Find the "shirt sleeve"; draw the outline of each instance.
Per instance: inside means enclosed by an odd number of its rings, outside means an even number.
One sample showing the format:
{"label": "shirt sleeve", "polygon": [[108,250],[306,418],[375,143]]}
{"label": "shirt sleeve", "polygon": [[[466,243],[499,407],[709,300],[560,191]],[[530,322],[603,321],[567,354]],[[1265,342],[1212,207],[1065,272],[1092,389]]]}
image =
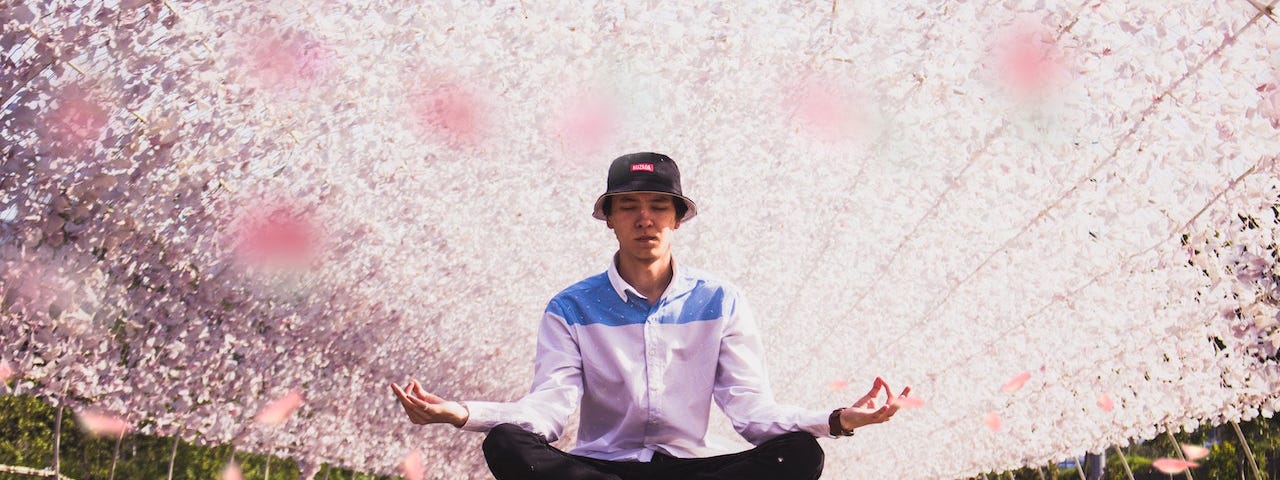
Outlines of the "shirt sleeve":
{"label": "shirt sleeve", "polygon": [[461,428],[468,431],[485,432],[500,424],[511,423],[533,433],[542,435],[551,443],[559,438],[570,416],[581,400],[582,388],[582,362],[577,343],[554,300],[544,314],[539,328],[533,385],[529,394],[514,402],[464,401],[469,411],[469,419]]}
{"label": "shirt sleeve", "polygon": [[716,403],[724,412],[737,432],[755,446],[784,433],[799,431],[809,432],[816,437],[832,438],[828,422],[830,410],[813,410],[777,403],[770,387],[763,357],[763,347],[758,329],[749,307],[741,296],[734,294],[728,299],[730,303],[724,333],[721,342],[713,394]]}

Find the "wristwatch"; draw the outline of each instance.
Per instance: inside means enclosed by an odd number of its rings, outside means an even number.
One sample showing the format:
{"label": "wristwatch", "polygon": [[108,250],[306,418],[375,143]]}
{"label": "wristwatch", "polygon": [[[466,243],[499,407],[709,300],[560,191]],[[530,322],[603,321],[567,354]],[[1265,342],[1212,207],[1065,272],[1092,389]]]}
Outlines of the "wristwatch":
{"label": "wristwatch", "polygon": [[840,414],[843,409],[839,408],[834,410],[833,410],[829,417],[829,426],[831,435],[836,436],[854,436],[854,429],[845,430],[840,421]]}

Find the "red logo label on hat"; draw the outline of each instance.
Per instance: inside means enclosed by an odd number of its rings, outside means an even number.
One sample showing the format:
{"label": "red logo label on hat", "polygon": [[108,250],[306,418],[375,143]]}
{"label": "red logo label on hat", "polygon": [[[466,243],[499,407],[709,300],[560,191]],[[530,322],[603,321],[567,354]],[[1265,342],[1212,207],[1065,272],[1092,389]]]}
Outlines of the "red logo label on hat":
{"label": "red logo label on hat", "polygon": [[654,164],[650,163],[638,163],[631,165],[630,170],[632,172],[643,171],[650,172],[654,172]]}

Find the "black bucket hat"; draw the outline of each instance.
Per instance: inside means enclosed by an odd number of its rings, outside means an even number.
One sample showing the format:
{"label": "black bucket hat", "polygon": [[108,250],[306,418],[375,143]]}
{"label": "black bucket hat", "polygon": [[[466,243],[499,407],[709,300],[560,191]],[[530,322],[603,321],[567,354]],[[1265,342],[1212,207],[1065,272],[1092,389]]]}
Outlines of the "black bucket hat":
{"label": "black bucket hat", "polygon": [[615,159],[609,168],[606,192],[597,199],[594,206],[593,217],[600,220],[606,219],[603,209],[604,200],[611,196],[624,193],[647,192],[667,194],[677,198],[689,208],[680,221],[688,221],[696,215],[697,210],[694,202],[682,194],[679,169],[674,160],[665,155],[651,152],[642,152],[624,155]]}

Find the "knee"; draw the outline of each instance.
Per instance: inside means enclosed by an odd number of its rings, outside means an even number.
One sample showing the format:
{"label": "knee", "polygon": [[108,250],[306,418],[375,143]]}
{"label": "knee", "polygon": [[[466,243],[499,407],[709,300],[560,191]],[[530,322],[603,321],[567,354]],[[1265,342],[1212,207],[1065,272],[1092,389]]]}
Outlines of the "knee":
{"label": "knee", "polygon": [[813,435],[805,432],[792,432],[776,438],[778,450],[776,450],[779,460],[791,464],[788,470],[797,473],[797,478],[812,479],[818,479],[822,472],[825,460],[825,454],[821,446]]}
{"label": "knee", "polygon": [[535,462],[536,453],[545,443],[545,439],[524,430],[514,424],[500,424],[489,431],[482,444],[482,450],[487,464],[495,478],[503,480],[526,479],[536,478],[532,466]]}
{"label": "knee", "polygon": [[508,456],[515,452],[521,451],[521,447],[531,441],[532,434],[513,424],[505,423],[494,427],[488,432],[482,444],[482,450],[487,458],[493,458],[497,456]]}

